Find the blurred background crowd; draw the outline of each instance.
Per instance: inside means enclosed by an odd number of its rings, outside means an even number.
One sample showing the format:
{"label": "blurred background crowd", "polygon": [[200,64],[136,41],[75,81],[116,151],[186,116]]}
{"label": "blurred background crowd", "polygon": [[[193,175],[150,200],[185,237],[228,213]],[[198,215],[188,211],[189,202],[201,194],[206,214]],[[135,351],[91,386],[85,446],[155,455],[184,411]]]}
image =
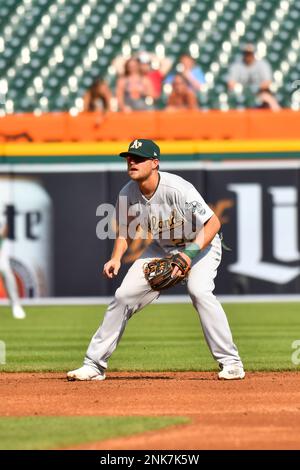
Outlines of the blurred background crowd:
{"label": "blurred background crowd", "polygon": [[[142,51],[125,60],[122,56],[116,58],[113,63],[117,71],[116,86],[112,90],[104,78],[97,78],[84,95],[84,111],[123,111],[127,112],[141,110],[165,109],[170,111],[180,109],[194,109],[201,108],[201,95],[206,93],[207,85],[204,73],[193,57],[187,53],[182,54],[176,64],[172,66],[172,62],[167,57],[161,60],[152,53]],[[235,98],[243,93],[249,97],[245,106],[249,108],[279,110],[281,107],[272,91],[273,72],[269,62],[265,59],[257,59],[255,53],[255,46],[251,44],[246,44],[241,47],[241,57],[230,66],[226,79],[226,83],[229,96]]]}
{"label": "blurred background crowd", "polygon": [[300,0],[69,0],[8,0],[1,2],[0,17],[0,115],[23,112],[69,111],[73,116],[85,110],[121,111],[163,109],[172,110],[180,108],[219,109],[225,111],[230,109],[267,108],[275,111],[281,108],[300,109],[299,93],[295,93],[300,75]]}

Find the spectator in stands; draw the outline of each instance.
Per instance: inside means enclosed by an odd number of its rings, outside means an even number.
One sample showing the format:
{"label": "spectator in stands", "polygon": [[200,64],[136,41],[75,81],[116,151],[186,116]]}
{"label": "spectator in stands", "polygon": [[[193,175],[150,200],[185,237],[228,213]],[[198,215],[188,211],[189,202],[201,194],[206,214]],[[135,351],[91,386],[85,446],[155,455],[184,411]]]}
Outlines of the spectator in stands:
{"label": "spectator in stands", "polygon": [[[196,93],[202,90],[205,83],[205,77],[202,70],[199,66],[195,64],[195,60],[188,54],[183,54],[180,58],[179,62],[176,67],[176,71],[184,77],[189,87]],[[172,83],[174,78],[174,74],[169,74],[166,79],[165,83]]]}
{"label": "spectator in stands", "polygon": [[145,76],[149,78],[152,84],[153,92],[153,96],[155,100],[160,99],[162,92],[162,85],[164,78],[169,70],[171,66],[171,61],[166,58],[162,59],[158,59],[158,57],[153,54],[146,52],[140,52],[137,57],[140,65],[140,69],[142,76]]}
{"label": "spectator in stands", "polygon": [[172,84],[172,91],[168,99],[166,109],[168,110],[191,109],[197,109],[198,107],[197,98],[195,93],[189,86],[187,81],[185,77],[180,74],[176,74],[174,78]]}
{"label": "spectator in stands", "polygon": [[235,91],[237,84],[242,85],[244,89],[247,88],[255,94],[261,89],[269,89],[272,82],[272,72],[271,67],[266,60],[257,60],[255,56],[255,48],[253,44],[247,44],[242,47],[242,61],[234,63],[229,69],[228,84],[228,89],[231,91]]}
{"label": "spectator in stands", "polygon": [[272,83],[272,70],[270,65],[266,59],[258,60],[255,56],[255,48],[253,44],[247,44],[242,47],[242,61],[234,63],[229,69],[228,84],[228,90],[234,92],[236,91],[246,93],[250,96],[253,96],[253,107],[263,109],[279,110],[280,107],[275,97],[270,90],[270,87]]}
{"label": "spectator in stands", "polygon": [[154,91],[149,77],[141,75],[139,61],[135,58],[131,58],[125,63],[124,74],[118,78],[116,88],[116,93],[118,104],[118,109],[121,111],[144,110],[154,109],[153,108]]}
{"label": "spectator in stands", "polygon": [[257,109],[269,109],[273,111],[277,111],[281,109],[281,107],[278,103],[276,99],[270,90],[268,88],[266,89],[260,89],[257,95]]}
{"label": "spectator in stands", "polygon": [[84,111],[111,111],[111,107],[112,95],[111,91],[108,85],[104,79],[98,78],[94,82],[85,94],[83,98],[84,102]]}

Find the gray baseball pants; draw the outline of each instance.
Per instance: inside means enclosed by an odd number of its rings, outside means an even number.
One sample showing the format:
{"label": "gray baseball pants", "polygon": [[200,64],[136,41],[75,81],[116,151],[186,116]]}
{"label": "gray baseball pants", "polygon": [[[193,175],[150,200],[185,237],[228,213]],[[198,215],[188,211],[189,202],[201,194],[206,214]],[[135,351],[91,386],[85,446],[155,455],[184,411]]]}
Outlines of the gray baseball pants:
{"label": "gray baseball pants", "polygon": [[[213,357],[221,365],[242,364],[237,348],[234,343],[226,315],[220,303],[213,294],[214,286],[214,279],[217,274],[217,269],[220,263],[222,249],[220,240],[217,236],[210,245],[193,260],[187,283],[187,289],[193,304],[198,313],[206,341]],[[108,307],[103,322],[93,337],[87,351],[84,363],[97,369],[106,369],[108,360],[116,348],[131,316],[153,301],[159,296],[158,292],[152,290],[144,277],[142,268],[144,263],[155,257],[161,257],[165,255],[162,251],[158,252],[152,247],[142,257],[135,261],[128,271],[120,287],[116,290],[114,298]]]}

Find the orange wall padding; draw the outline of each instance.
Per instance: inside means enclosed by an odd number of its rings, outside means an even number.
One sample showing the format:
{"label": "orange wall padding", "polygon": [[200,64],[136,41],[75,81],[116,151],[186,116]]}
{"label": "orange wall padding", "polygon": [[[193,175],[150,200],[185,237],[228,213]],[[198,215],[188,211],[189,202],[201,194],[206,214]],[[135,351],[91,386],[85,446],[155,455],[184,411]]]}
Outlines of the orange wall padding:
{"label": "orange wall padding", "polygon": [[300,112],[288,110],[283,110],[276,112],[265,110],[230,111],[226,112],[218,111],[196,111],[155,111],[124,113],[108,113],[104,115],[97,113],[82,113],[73,118],[69,113],[49,113],[38,116],[31,114],[22,114],[8,115],[0,118],[0,141],[33,141],[37,142],[72,141],[93,141],[130,140],[137,137],[162,140],[235,140],[270,139],[300,139]]}

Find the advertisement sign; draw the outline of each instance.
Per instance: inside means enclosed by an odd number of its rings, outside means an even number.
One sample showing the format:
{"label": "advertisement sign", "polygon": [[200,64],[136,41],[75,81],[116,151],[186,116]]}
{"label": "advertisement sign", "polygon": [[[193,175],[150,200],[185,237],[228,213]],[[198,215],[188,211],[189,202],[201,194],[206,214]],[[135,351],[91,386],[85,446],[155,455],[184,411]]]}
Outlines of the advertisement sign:
{"label": "advertisement sign", "polygon": [[[40,297],[53,295],[52,268],[52,257],[53,253],[52,240],[52,231],[53,227],[51,198],[45,189],[41,180],[33,176],[20,177],[16,176],[10,177],[0,176],[0,214],[1,226],[6,228],[6,237],[2,241],[1,250],[5,251],[5,255],[10,259],[10,263],[16,278],[20,297]],[[1,296],[5,295],[4,289],[1,287]]]}

